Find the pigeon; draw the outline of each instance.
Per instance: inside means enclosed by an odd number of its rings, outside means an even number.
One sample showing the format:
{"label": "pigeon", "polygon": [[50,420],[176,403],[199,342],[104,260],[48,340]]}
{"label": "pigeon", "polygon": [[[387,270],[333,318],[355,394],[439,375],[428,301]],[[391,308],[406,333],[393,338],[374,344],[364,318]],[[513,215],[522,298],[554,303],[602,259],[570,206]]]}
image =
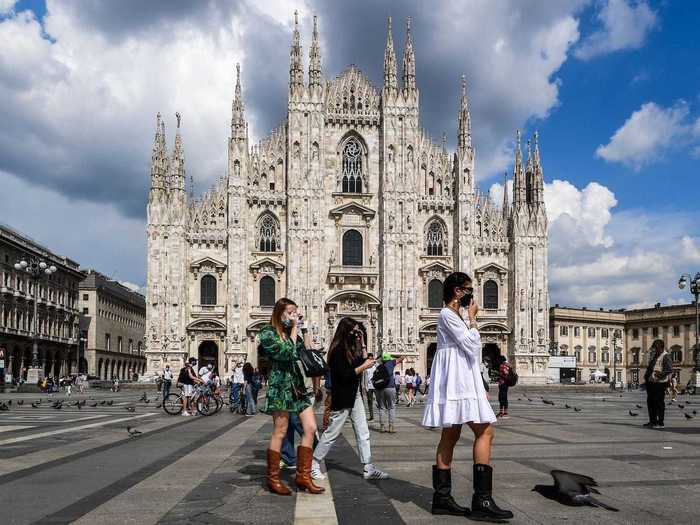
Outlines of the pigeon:
{"label": "pigeon", "polygon": [[100,404],[101,406],[106,404],[106,400],[101,400],[103,401],[99,402],[99,406]]}
{"label": "pigeon", "polygon": [[529,402],[532,402],[532,399],[531,398],[527,398]]}
{"label": "pigeon", "polygon": [[577,412],[583,411],[582,410],[582,409],[577,407],[574,407],[574,411]]}
{"label": "pigeon", "polygon": [[638,416],[639,414],[638,412],[634,412],[631,410],[629,410],[629,415],[632,416]]}
{"label": "pigeon", "polygon": [[685,418],[689,420],[694,418],[692,417],[694,416],[687,414],[689,413],[684,413]]}
{"label": "pigeon", "polygon": [[685,406],[684,404],[680,404],[680,403],[676,406],[678,406],[678,408],[682,410],[682,408],[683,410]]}
{"label": "pigeon", "polygon": [[32,402],[31,404],[32,408],[37,408],[39,407],[38,403]]}
{"label": "pigeon", "polygon": [[57,404],[59,405],[53,405],[53,408],[58,410],[62,409],[62,404]]}
{"label": "pigeon", "polygon": [[156,408],[160,408],[162,407],[162,403],[158,403],[156,406]]}
{"label": "pigeon", "polygon": [[565,404],[565,408],[568,409],[569,409],[571,408],[572,407],[567,404]]}
{"label": "pigeon", "polygon": [[91,403],[90,406],[91,407],[96,407],[98,404],[98,402],[93,402],[95,403]]}
{"label": "pigeon", "polygon": [[78,403],[78,404],[74,406],[77,406],[78,410],[82,410],[82,404]]}
{"label": "pigeon", "polygon": [[620,394],[619,397],[623,397],[623,394]]}
{"label": "pigeon", "polygon": [[18,400],[17,403],[17,405],[22,406],[24,404],[24,400]]}
{"label": "pigeon", "polygon": [[693,415],[697,415],[697,411],[695,410],[693,410],[692,413]]}
{"label": "pigeon", "polygon": [[687,405],[691,405],[692,404],[691,401],[687,400],[686,403]]}
{"label": "pigeon", "polygon": [[0,403],[0,411],[9,411],[10,409],[8,405],[4,403]]}
{"label": "pigeon", "polygon": [[602,401],[605,402],[606,402],[606,398],[602,398]]}
{"label": "pigeon", "polygon": [[146,399],[144,402],[147,404],[150,403],[151,400],[150,399]]}
{"label": "pigeon", "polygon": [[128,433],[131,437],[136,437],[142,434],[142,432],[129,426],[127,426],[126,429]]}
{"label": "pigeon", "polygon": [[144,393],[139,400],[140,401],[144,401],[148,398],[147,397],[146,393]]}
{"label": "pigeon", "polygon": [[637,404],[635,404],[635,406],[637,409],[641,409],[642,407],[641,405]]}
{"label": "pigeon", "polygon": [[126,408],[125,406],[125,410],[129,411],[130,412],[135,412],[135,407],[131,406],[127,406]]}
{"label": "pigeon", "polygon": [[113,400],[108,400],[107,403],[108,406],[112,406],[113,404]]}
{"label": "pigeon", "polygon": [[12,406],[13,401],[14,400],[10,399],[7,404],[9,405],[7,406]]}
{"label": "pigeon", "polygon": [[602,502],[594,497],[592,493],[601,494],[596,488],[597,484],[595,480],[588,476],[560,470],[552,470],[550,473],[554,481],[554,485],[549,486],[545,485],[537,485],[532,489],[547,498],[569,506],[585,506],[600,507],[617,513],[617,509]]}
{"label": "pigeon", "polygon": [[518,401],[521,401],[523,399],[519,398],[518,397]]}
{"label": "pigeon", "polygon": [[552,401],[547,399],[545,399],[543,397],[542,402],[545,404],[554,406],[556,404]]}

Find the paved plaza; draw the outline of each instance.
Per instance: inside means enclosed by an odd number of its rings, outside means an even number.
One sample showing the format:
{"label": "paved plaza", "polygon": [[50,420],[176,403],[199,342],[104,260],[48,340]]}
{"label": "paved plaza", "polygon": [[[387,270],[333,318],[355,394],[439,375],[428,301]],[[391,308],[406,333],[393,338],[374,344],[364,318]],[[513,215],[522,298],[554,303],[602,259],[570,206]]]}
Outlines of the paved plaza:
{"label": "paved plaza", "polygon": [[[284,497],[270,495],[263,487],[265,450],[272,420],[263,414],[248,418],[225,411],[211,417],[168,416],[156,407],[155,392],[150,392],[151,403],[137,402],[142,392],[132,391],[115,394],[89,392],[89,403],[80,410],[70,405],[56,411],[46,401],[47,395],[0,394],[2,401],[13,400],[9,411],[0,412],[0,523],[156,524],[210,523],[215,524],[286,524],[465,523],[464,518],[434,517],[429,513],[432,492],[431,469],[438,432],[421,428],[422,405],[398,410],[397,434],[371,433],[374,462],[393,476],[381,482],[363,481],[350,425],[329,455],[327,492],[319,497],[302,494]],[[665,431],[642,429],[645,419],[643,393],[578,393],[562,391],[528,391],[518,388],[511,392],[511,418],[498,423],[494,451],[495,499],[516,514],[511,523],[531,524],[570,523],[696,523],[700,505],[700,417],[688,420],[682,414],[700,410],[700,397],[678,399],[685,407],[668,406]],[[600,483],[601,500],[621,510],[616,513],[600,509],[563,506],[532,491],[535,484],[550,484],[549,470],[564,469],[592,476]],[[466,430],[457,449],[453,473],[455,499],[464,504],[471,496],[471,435]],[[127,424],[144,432],[134,439],[127,434]],[[89,406],[104,399],[114,400],[112,405]],[[39,408],[31,408],[30,401],[44,398]],[[556,405],[543,404],[540,394]],[[283,474],[291,482],[291,470]],[[639,416],[629,416],[630,408]]]}

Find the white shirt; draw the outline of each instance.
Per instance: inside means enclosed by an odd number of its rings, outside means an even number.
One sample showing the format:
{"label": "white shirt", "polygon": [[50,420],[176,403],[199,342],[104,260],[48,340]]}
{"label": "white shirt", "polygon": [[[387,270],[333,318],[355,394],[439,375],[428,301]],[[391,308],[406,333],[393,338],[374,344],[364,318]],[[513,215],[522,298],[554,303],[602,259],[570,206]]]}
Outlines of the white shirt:
{"label": "white shirt", "polygon": [[205,384],[208,383],[211,372],[207,366],[202,366],[199,371],[199,375],[202,380]]}
{"label": "white shirt", "polygon": [[244,383],[244,379],[243,368],[241,367],[236,367],[233,372],[232,378],[232,382],[235,383]]}
{"label": "white shirt", "polygon": [[374,373],[377,368],[378,364],[374,364],[364,372],[365,376],[366,388],[368,390],[374,390],[374,387],[372,382],[372,378]]}
{"label": "white shirt", "polygon": [[172,381],[173,377],[173,375],[172,370],[168,369],[166,369],[163,373],[163,379]]}

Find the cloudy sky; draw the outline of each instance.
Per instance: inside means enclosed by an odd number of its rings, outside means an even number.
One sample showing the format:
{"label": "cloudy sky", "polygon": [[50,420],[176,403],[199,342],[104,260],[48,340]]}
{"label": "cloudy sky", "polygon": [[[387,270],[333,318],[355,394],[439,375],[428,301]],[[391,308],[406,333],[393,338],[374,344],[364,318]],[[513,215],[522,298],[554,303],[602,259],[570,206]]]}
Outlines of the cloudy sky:
{"label": "cloudy sky", "polygon": [[499,198],[503,171],[511,169],[514,130],[540,131],[550,225],[550,279],[552,303],[614,307],[680,302],[690,297],[675,288],[679,273],[700,270],[700,215],[694,200],[700,173],[700,44],[694,33],[700,22],[700,7],[694,3],[638,0],[544,0],[384,1],[84,0],[78,1],[0,0],[0,220],[87,266],[139,286],[145,284],[145,211],[155,113],[161,111],[172,131],[175,111],[181,111],[188,172],[199,194],[224,173],[235,63],[241,62],[244,95],[253,136],[259,139],[284,119],[293,10],[299,9],[305,56],[308,50],[312,14],[319,16],[324,72],[330,78],[354,62],[380,86],[387,16],[393,16],[396,53],[402,54],[406,17],[412,17],[423,125],[438,139],[445,130],[454,146],[460,75],[469,80],[479,186]]}

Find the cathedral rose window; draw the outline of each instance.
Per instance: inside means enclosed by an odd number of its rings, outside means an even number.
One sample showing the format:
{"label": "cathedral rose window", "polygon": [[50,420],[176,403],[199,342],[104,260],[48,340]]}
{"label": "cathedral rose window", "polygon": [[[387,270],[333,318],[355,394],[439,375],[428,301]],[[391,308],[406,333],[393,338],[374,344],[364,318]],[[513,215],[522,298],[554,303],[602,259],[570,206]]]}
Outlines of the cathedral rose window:
{"label": "cathedral rose window", "polygon": [[342,193],[362,193],[362,148],[357,139],[351,137],[346,143],[343,149],[342,164]]}

